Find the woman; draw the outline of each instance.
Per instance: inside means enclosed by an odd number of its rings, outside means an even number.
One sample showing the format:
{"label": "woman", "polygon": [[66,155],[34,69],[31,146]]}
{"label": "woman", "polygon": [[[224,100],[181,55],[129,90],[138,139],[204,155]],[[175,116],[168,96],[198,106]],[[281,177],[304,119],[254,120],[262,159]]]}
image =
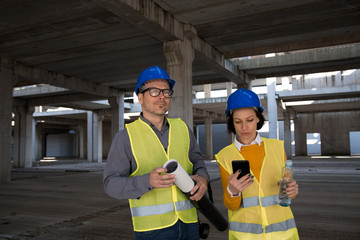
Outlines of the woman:
{"label": "woman", "polygon": [[[215,156],[219,164],[220,171],[224,195],[224,203],[228,210],[228,215],[230,224],[229,231],[229,239],[248,239],[246,240],[259,239],[276,240],[289,239],[294,240],[299,238],[293,215],[289,207],[283,207],[278,204],[279,183],[282,169],[285,165],[286,157],[282,141],[274,139],[269,139],[260,137],[257,131],[263,126],[265,120],[263,114],[263,108],[257,95],[252,91],[245,89],[239,89],[229,96],[226,110],[228,131],[237,135],[233,143],[223,149]],[[232,160],[249,160],[251,173],[237,179],[241,172],[232,173]],[[286,187],[286,194],[293,199],[298,193],[298,186],[294,180]]]}

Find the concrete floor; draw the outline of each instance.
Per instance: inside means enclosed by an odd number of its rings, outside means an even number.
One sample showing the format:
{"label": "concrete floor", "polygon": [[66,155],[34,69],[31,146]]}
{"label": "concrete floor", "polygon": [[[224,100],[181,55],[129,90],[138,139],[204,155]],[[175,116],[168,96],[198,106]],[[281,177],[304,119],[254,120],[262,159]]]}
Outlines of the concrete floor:
{"label": "concrete floor", "polygon": [[[12,182],[0,185],[0,239],[66,240],[85,239],[92,240],[133,239],[131,218],[127,200],[118,200],[110,198],[104,193],[102,183],[102,170],[105,163],[85,163],[81,161],[62,160],[52,164],[37,163],[38,166],[31,169],[17,169],[12,172]],[[301,239],[331,239],[358,239],[360,231],[360,158],[352,157],[329,157],[305,158],[294,157],[295,176],[300,186],[300,194],[293,202],[292,206]],[[222,192],[217,163],[206,161],[211,176],[213,193],[215,204],[226,217],[228,213],[222,203]],[[209,239],[223,240],[227,239],[227,232],[220,232],[211,226]],[[200,214],[201,221],[206,222],[205,218]]]}

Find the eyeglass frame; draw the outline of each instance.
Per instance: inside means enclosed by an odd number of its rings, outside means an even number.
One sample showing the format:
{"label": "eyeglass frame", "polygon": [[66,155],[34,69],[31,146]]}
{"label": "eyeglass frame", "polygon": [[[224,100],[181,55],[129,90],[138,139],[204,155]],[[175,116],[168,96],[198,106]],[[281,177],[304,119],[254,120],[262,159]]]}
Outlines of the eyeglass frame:
{"label": "eyeglass frame", "polygon": [[[174,91],[170,89],[161,89],[154,87],[150,87],[140,91],[141,94],[142,92],[142,94],[147,91],[149,91],[149,95],[153,97],[157,97],[162,93],[165,98],[171,98]],[[151,90],[158,90],[158,94],[154,96],[154,95],[151,94]],[[166,95],[170,95],[168,96],[169,97],[165,96],[165,92],[166,91],[170,92],[167,94]]]}

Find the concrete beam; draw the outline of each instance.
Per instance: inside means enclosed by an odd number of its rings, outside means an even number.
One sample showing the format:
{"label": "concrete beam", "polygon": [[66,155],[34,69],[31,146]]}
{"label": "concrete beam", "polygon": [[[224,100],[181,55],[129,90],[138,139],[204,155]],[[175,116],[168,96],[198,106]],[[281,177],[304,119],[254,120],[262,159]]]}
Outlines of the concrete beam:
{"label": "concrete beam", "polygon": [[356,98],[333,99],[329,100],[316,100],[296,102],[289,102],[285,103],[286,109],[290,109],[289,108],[293,110],[297,113],[314,113],[325,112],[348,111],[359,111],[360,109],[360,98],[358,97],[354,97]]}
{"label": "concrete beam", "polygon": [[67,89],[48,85],[37,85],[33,87],[19,88],[17,88],[13,89],[13,97],[26,97],[31,96],[31,97],[39,95],[45,95],[54,94],[65,93],[71,90]]}
{"label": "concrete beam", "polygon": [[163,42],[171,41],[176,40],[183,40],[183,24],[171,15],[164,10],[158,5],[154,1],[148,0],[149,1],[133,0],[92,0],[94,3],[119,17],[123,19],[137,28],[149,34],[155,38]]}
{"label": "concrete beam", "polygon": [[69,94],[53,96],[50,96],[33,98],[26,100],[28,106],[33,106],[48,105],[46,106],[53,105],[58,105],[66,103],[72,103],[81,101],[89,101],[102,100],[106,99],[106,98],[102,96],[89,94],[85,93],[73,93]]}
{"label": "concrete beam", "polygon": [[47,123],[63,124],[70,125],[74,125],[85,124],[86,122],[86,121],[82,119],[78,119],[68,118],[60,117],[52,116],[54,117],[48,116],[41,116],[43,117],[38,116],[33,118],[35,118],[35,120],[42,120],[46,122]]}
{"label": "concrete beam", "polygon": [[343,59],[360,58],[360,44],[353,44],[339,47],[335,47],[319,49],[315,49],[304,51],[297,52],[287,53],[283,55],[278,55],[273,57],[244,59],[235,61],[235,65],[239,66],[240,69],[248,70],[252,69],[267,68],[294,65],[315,63],[320,62],[333,61]]}
{"label": "concrete beam", "polygon": [[192,45],[196,52],[196,57],[225,78],[233,82],[238,84],[248,80],[249,78],[245,76],[247,73],[238,71],[237,67],[229,60],[224,59],[224,55],[203,40],[198,36],[194,27],[189,24],[184,24],[172,16],[153,1],[127,0],[91,0],[108,11],[123,19],[137,28],[149,34],[160,41],[165,42],[176,40],[184,40],[185,34],[192,38]]}
{"label": "concrete beam", "polygon": [[338,98],[341,96],[348,97],[352,96],[356,97],[360,96],[360,85],[351,85],[353,86],[335,87],[323,88],[303,89],[287,91],[284,91],[276,92],[276,95],[282,100],[286,102],[287,101],[297,101],[308,100],[325,99]]}
{"label": "concrete beam", "polygon": [[86,114],[87,112],[88,111],[80,110],[65,110],[63,111],[59,111],[41,112],[34,112],[33,117],[35,118],[40,117],[57,116],[69,115]]}
{"label": "concrete beam", "polygon": [[55,72],[52,72],[33,67],[27,66],[23,64],[11,61],[13,66],[14,71],[14,75],[18,78],[23,79],[27,81],[33,82],[35,84],[40,84],[44,83],[50,85],[73,90],[85,93],[109,97],[110,96],[117,96],[118,92],[116,89],[100,84],[73,77],[66,76]]}
{"label": "concrete beam", "polygon": [[[338,36],[334,36],[334,32],[338,31],[343,32],[351,32],[351,28],[347,29],[329,29],[328,31],[324,31],[323,34],[330,37],[326,37],[305,40],[288,42],[286,44],[282,43],[278,43],[272,39],[273,44],[269,44],[269,39],[264,39],[256,42],[258,46],[254,46],[254,42],[243,42],[238,44],[238,50],[228,51],[226,52],[225,57],[228,58],[245,57],[250,56],[261,55],[269,53],[274,53],[294,51],[306,49],[316,48],[320,48],[326,46],[334,46],[342,44],[349,44],[354,43],[360,41],[360,33],[355,33],[341,34]],[[261,46],[263,42],[268,42],[268,44]],[[307,35],[311,36],[312,32]],[[304,37],[304,33],[300,35]],[[284,41],[285,39],[281,40]]]}
{"label": "concrete beam", "polygon": [[210,117],[215,121],[226,121],[226,119],[225,115],[216,113],[211,111],[208,111],[193,107],[194,115],[195,116],[201,116],[205,118],[206,117]]}
{"label": "concrete beam", "polygon": [[203,104],[220,103],[226,103],[227,101],[227,97],[218,97],[214,98],[207,98],[197,99],[193,99],[193,104]]}
{"label": "concrete beam", "polygon": [[218,73],[225,78],[237,84],[248,82],[251,78],[243,71],[239,71],[238,67],[234,64],[232,60],[225,59],[223,54],[214,48],[209,44],[203,40],[198,36],[195,28],[189,24],[185,24],[184,27],[185,35],[189,37],[192,41],[192,45],[195,50],[195,54],[196,58],[200,60],[211,69]]}
{"label": "concrete beam", "polygon": [[360,44],[349,45],[329,48],[315,49],[305,51],[293,52],[275,56],[274,57],[246,59],[236,60],[235,63],[240,69],[246,71],[249,75],[253,75],[257,78],[263,78],[277,76],[285,76],[310,73],[334,71],[340,70],[357,68],[360,64]]}

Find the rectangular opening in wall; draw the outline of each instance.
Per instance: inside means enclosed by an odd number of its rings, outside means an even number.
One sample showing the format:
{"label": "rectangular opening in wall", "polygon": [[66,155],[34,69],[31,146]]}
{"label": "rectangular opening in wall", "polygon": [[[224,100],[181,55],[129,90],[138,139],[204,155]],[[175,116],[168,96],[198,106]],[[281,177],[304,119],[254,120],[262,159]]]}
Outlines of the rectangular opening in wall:
{"label": "rectangular opening in wall", "polygon": [[307,150],[307,154],[310,155],[321,155],[321,142],[320,133],[307,133],[306,136]]}
{"label": "rectangular opening in wall", "polygon": [[354,132],[349,132],[350,142],[350,149],[351,155],[360,155],[360,131],[352,131]]}
{"label": "rectangular opening in wall", "polygon": [[71,134],[48,134],[46,137],[46,157],[74,157],[76,153],[75,146],[76,138],[75,140],[75,135],[70,133]]}

